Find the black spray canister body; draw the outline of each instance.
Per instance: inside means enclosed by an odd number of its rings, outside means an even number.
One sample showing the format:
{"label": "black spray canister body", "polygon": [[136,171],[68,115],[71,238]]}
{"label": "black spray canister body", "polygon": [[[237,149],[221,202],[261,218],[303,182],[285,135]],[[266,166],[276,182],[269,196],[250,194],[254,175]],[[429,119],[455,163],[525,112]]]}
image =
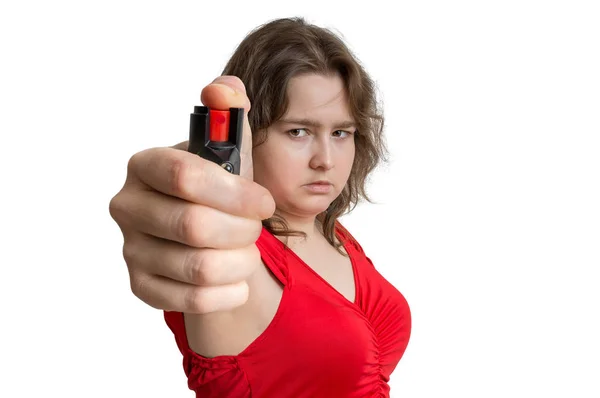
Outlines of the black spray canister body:
{"label": "black spray canister body", "polygon": [[240,152],[241,151],[243,128],[244,108],[231,108],[227,111],[222,111],[210,109],[205,106],[195,106],[194,111],[190,116],[190,126],[188,151],[196,154],[203,158],[218,164],[230,173],[239,175],[241,163]]}

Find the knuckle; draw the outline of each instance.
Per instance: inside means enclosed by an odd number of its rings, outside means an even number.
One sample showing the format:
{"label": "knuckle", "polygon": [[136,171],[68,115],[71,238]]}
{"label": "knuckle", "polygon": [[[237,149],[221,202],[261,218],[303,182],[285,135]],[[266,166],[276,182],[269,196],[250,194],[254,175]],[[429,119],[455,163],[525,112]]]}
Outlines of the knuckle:
{"label": "knuckle", "polygon": [[132,243],[126,241],[123,246],[123,257],[129,269],[130,268],[131,268],[136,264],[139,257],[139,252],[136,248]]}
{"label": "knuckle", "polygon": [[138,152],[130,157],[127,164],[127,173],[130,174],[135,174],[136,169],[141,157],[143,152]]}
{"label": "knuckle", "polygon": [[187,276],[193,283],[202,285],[210,283],[210,275],[208,262],[206,256],[206,252],[199,250],[191,250],[186,256],[184,267],[187,271]]}
{"label": "knuckle", "polygon": [[175,220],[175,227],[174,227],[176,235],[184,242],[194,246],[200,245],[202,242],[202,237],[201,228],[199,228],[199,218],[198,213],[192,205],[188,205],[181,210]]}
{"label": "knuckle", "polygon": [[150,148],[138,152],[131,156],[128,161],[127,166],[127,177],[126,182],[133,176],[138,176],[139,172],[144,169],[145,163],[147,163],[152,154],[157,150],[154,148]]}
{"label": "knuckle", "polygon": [[174,194],[179,195],[185,194],[187,191],[186,186],[186,182],[189,177],[190,168],[188,164],[183,160],[178,158],[173,158],[169,165],[168,178],[168,185],[170,189]]}
{"label": "knuckle", "polygon": [[185,308],[187,308],[189,312],[201,314],[207,313],[213,311],[203,291],[200,287],[190,289],[185,295],[184,298],[184,304]]}
{"label": "knuckle", "polygon": [[117,194],[110,200],[109,205],[109,211],[110,215],[117,224],[121,225],[122,216],[126,213],[124,209],[125,209],[125,205],[123,202],[121,194]]}
{"label": "knuckle", "polygon": [[190,212],[187,208],[181,210],[177,215],[175,219],[175,225],[174,227],[176,234],[180,239],[185,241],[187,237],[190,233],[190,229],[192,228],[193,222]]}
{"label": "knuckle", "polygon": [[146,302],[149,291],[148,283],[149,279],[149,275],[139,274],[141,273],[130,272],[130,287],[133,294],[141,300]]}
{"label": "knuckle", "polygon": [[130,188],[123,188],[118,194],[113,197],[109,203],[109,213],[112,218],[122,230],[130,226],[135,219],[136,209],[139,205],[136,199],[137,193]]}

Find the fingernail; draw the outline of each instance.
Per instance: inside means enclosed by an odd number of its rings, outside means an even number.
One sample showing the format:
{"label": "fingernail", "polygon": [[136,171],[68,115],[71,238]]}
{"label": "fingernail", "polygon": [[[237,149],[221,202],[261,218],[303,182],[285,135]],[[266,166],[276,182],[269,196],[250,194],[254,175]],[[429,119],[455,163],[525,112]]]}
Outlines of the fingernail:
{"label": "fingernail", "polygon": [[234,76],[227,75],[223,75],[218,77],[212,82],[214,83],[218,83],[226,85],[232,88],[237,92],[245,93],[246,92],[245,87],[242,81],[238,78]]}
{"label": "fingernail", "polygon": [[235,95],[239,94],[239,90],[238,92],[234,87],[232,87],[229,85],[218,82],[214,82],[211,84],[215,85],[219,85],[218,86],[224,87],[231,91],[231,93]]}

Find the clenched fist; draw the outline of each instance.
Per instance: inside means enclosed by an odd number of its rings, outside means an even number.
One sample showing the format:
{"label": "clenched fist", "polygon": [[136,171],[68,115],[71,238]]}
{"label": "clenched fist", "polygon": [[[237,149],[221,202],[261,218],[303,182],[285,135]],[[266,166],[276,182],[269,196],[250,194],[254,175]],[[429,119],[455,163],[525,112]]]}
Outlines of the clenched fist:
{"label": "clenched fist", "polygon": [[261,232],[261,220],[269,218],[275,210],[274,200],[267,190],[253,181],[252,157],[252,138],[247,116],[250,106],[243,83],[237,78],[223,75],[204,88],[201,95],[202,103],[210,108],[224,110],[234,107],[245,108],[240,176],[230,174],[219,166],[186,151],[187,142],[168,148],[151,148],[132,155],[128,165],[126,182],[120,192],[113,197],[109,207],[111,215],[123,232],[124,239],[123,254],[129,270],[132,292],[150,306],[164,310],[201,314],[232,309],[245,303],[248,297],[247,279],[261,264],[260,255],[255,243]]}

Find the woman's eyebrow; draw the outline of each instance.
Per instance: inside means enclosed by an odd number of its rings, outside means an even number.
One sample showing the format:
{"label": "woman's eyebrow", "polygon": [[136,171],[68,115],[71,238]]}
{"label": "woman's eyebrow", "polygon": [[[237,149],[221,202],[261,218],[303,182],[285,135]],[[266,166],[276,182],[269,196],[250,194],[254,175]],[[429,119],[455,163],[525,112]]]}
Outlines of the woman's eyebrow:
{"label": "woman's eyebrow", "polygon": [[[322,123],[319,122],[312,119],[304,118],[299,119],[289,118],[284,119],[279,119],[278,123],[286,124],[290,124],[301,125],[312,127],[322,127]],[[355,127],[355,122],[350,120],[346,120],[342,121],[339,121],[332,124],[335,128],[348,128]]]}

